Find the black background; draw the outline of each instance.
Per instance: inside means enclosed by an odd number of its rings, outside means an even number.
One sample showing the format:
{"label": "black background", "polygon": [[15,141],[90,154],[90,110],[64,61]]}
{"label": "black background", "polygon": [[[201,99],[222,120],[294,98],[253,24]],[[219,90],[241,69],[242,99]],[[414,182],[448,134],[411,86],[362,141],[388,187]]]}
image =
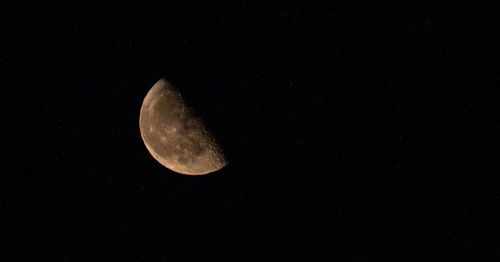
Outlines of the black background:
{"label": "black background", "polygon": [[[130,1],[117,5],[68,3],[62,6],[28,5],[3,8],[1,20],[2,78],[2,125],[6,133],[2,147],[1,206],[2,256],[32,259],[116,258],[122,256],[134,260],[208,258],[213,257],[225,260],[326,260],[332,256],[349,260],[408,258],[420,261],[439,260],[455,257],[481,261],[498,254],[499,240],[493,226],[498,222],[499,192],[497,139],[500,126],[497,90],[498,81],[495,35],[499,33],[491,2],[443,6],[410,2],[384,4],[373,0],[362,7],[339,3],[332,7],[311,3],[273,7],[244,1],[228,6],[203,6],[195,4],[156,5]],[[211,175],[199,177],[181,176],[164,168],[151,157],[140,138],[138,119],[142,100],[151,86],[163,76],[175,85],[221,143],[230,165]]]}

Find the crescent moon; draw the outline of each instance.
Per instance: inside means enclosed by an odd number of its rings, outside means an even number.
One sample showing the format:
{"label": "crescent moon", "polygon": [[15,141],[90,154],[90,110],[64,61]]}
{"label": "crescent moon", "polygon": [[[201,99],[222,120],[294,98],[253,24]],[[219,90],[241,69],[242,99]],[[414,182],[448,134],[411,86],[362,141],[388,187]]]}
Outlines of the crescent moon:
{"label": "crescent moon", "polygon": [[205,127],[201,119],[197,117],[193,110],[187,106],[184,102],[180,92],[164,79],[160,79],[148,92],[143,101],[140,112],[139,123],[140,131],[142,139],[147,149],[154,158],[165,167],[175,172],[187,175],[202,175],[214,172],[223,168],[228,163],[221,149],[211,134]]}

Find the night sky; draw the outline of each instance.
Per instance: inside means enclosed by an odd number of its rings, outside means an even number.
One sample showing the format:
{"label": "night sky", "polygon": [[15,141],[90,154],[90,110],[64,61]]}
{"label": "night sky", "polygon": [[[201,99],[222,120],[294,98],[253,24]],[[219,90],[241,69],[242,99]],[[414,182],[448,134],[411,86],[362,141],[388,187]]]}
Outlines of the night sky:
{"label": "night sky", "polygon": [[[329,7],[312,3],[274,7],[242,1],[226,6],[201,6],[196,4],[158,5],[132,1],[114,5],[102,2],[94,4],[67,3],[61,6],[23,5],[1,8],[0,49],[3,142],[1,147],[0,214],[1,257],[23,259],[102,260],[123,257],[137,261],[163,261],[216,258],[222,261],[328,261],[333,258],[360,261],[372,260],[429,261],[457,258],[482,262],[499,254],[500,240],[491,226],[499,221],[498,134],[500,130],[498,90],[498,57],[492,55],[499,45],[493,41],[500,30],[490,1],[462,6],[412,3],[385,4],[375,0],[360,7],[341,3]],[[196,177],[184,176],[170,171],[153,159],[144,145],[139,132],[139,112],[144,95],[162,77],[176,86],[220,143],[230,164],[212,175]]]}

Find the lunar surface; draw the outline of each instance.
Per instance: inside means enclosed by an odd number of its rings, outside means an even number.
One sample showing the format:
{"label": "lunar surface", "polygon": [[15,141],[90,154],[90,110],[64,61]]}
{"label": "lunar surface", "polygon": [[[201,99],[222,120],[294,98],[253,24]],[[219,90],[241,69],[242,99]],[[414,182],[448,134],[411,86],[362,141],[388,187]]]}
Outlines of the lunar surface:
{"label": "lunar surface", "polygon": [[180,92],[164,79],[160,79],[149,91],[143,101],[140,113],[140,117],[139,121],[141,136],[147,149],[156,160],[169,169],[178,173],[189,175],[202,175],[214,172],[224,167],[227,163],[222,151],[211,134],[206,128],[201,120],[195,114],[184,102]]}

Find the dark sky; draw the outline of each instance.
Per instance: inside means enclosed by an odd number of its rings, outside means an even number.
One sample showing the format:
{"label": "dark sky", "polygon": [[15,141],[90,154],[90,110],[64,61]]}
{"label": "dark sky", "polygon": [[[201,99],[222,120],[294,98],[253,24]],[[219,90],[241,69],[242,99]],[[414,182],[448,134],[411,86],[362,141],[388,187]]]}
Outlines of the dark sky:
{"label": "dark sky", "polygon": [[[132,1],[118,5],[68,3],[63,6],[28,5],[3,8],[0,22],[2,78],[2,121],[5,133],[2,149],[1,195],[0,199],[2,256],[32,259],[114,258],[123,256],[132,260],[161,261],[213,257],[222,260],[325,261],[335,257],[358,261],[386,259],[429,261],[453,257],[482,261],[498,254],[500,241],[490,225],[499,220],[498,135],[500,130],[498,97],[493,90],[498,89],[497,57],[492,55],[499,45],[493,41],[499,29],[491,2],[444,6],[413,3],[385,4],[375,0],[362,6],[343,4],[328,7],[313,3],[272,7],[240,1],[230,6],[156,5]],[[230,164],[215,174],[201,177],[181,176],[163,167],[150,156],[141,139],[138,122],[141,103],[150,87],[163,76],[175,85],[221,143]]]}

